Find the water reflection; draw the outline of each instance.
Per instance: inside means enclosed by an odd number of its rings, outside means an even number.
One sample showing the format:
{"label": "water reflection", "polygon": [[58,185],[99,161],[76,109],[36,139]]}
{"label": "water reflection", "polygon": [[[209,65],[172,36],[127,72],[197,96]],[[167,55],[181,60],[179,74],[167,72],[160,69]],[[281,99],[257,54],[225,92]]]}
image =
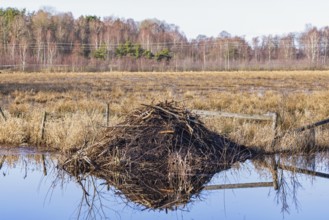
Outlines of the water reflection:
{"label": "water reflection", "polygon": [[143,209],[162,210],[168,211],[183,208],[190,202],[197,197],[204,187],[212,178],[217,173],[229,169],[237,161],[245,161],[247,156],[237,154],[232,157],[227,157],[221,161],[215,163],[208,160],[203,155],[193,154],[190,151],[185,153],[179,152],[172,152],[166,157],[159,157],[155,160],[152,158],[144,157],[137,160],[126,162],[118,162],[114,164],[109,161],[109,165],[104,166],[100,169],[85,169],[84,165],[82,170],[80,164],[76,166],[77,161],[73,160],[68,163],[65,161],[60,163],[60,168],[79,183],[84,193],[85,203],[89,206],[94,203],[94,196],[89,196],[91,191],[95,192],[99,196],[99,191],[95,183],[94,179],[102,180],[102,185],[106,185],[109,188],[114,187],[117,195],[119,195],[127,201],[139,206]]}
{"label": "water reflection", "polygon": [[302,184],[303,180],[299,179],[306,176],[309,181],[313,181],[317,178],[324,178],[329,179],[329,174],[325,173],[328,168],[323,166],[324,164],[328,164],[329,156],[328,152],[320,152],[316,153],[312,153],[304,154],[302,153],[293,155],[287,154],[267,156],[259,157],[252,160],[252,162],[255,166],[255,171],[260,172],[266,170],[270,173],[273,183],[273,187],[276,191],[275,197],[277,204],[281,205],[281,213],[289,213],[291,205],[293,205],[297,211],[299,208],[298,195],[298,191],[302,188]]}
{"label": "water reflection", "polygon": [[[42,182],[46,182],[45,186],[46,190],[41,190],[43,203],[52,202],[55,190],[65,191],[69,195],[64,197],[72,203],[73,197],[75,202],[67,207],[67,218],[73,217],[80,219],[117,218],[121,217],[121,209],[129,209],[141,211],[145,209],[158,210],[155,215],[166,216],[165,211],[180,209],[187,209],[191,212],[183,212],[182,216],[192,213],[202,212],[202,204],[207,202],[207,197],[211,197],[212,194],[224,190],[228,193],[233,191],[235,195],[243,194],[241,190],[252,187],[250,190],[267,189],[275,193],[265,194],[264,198],[268,196],[273,207],[279,207],[286,219],[293,210],[298,210],[301,214],[305,205],[298,200],[300,194],[305,197],[304,191],[312,190],[308,188],[302,188],[321,180],[327,180],[329,168],[329,152],[321,152],[305,155],[274,155],[257,157],[244,163],[238,163],[217,167],[217,172],[201,173],[200,169],[182,167],[183,162],[177,163],[167,169],[160,169],[159,165],[144,164],[144,169],[136,169],[135,165],[123,172],[119,170],[114,170],[110,173],[98,172],[72,173],[73,171],[61,169],[58,165],[58,155],[20,151],[13,152],[9,151],[1,151],[0,162],[2,182],[13,175],[15,170],[20,170],[19,179],[25,179],[26,185],[31,180],[30,176],[37,176],[42,177]],[[73,195],[64,190],[73,186],[77,192]],[[215,203],[219,206],[223,206],[221,198],[216,198]],[[261,212],[255,206],[253,212]],[[322,189],[319,189],[320,193],[328,193]],[[119,208],[113,203],[121,203]],[[326,209],[322,209],[322,214],[326,213]],[[205,201],[200,202],[200,195]],[[235,207],[237,211],[243,207]],[[247,201],[252,198],[242,198]],[[39,181],[38,185],[43,185]]]}

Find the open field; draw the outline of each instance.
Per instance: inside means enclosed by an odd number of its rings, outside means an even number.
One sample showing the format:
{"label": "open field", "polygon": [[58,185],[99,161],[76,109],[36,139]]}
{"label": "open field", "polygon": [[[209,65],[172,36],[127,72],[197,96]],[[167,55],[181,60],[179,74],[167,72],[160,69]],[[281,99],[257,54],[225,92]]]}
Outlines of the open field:
{"label": "open field", "polygon": [[[111,73],[22,73],[0,74],[0,106],[4,111],[7,121],[0,117],[0,143],[10,145],[18,145],[24,143],[31,145],[36,145],[41,141],[43,146],[67,150],[92,143],[97,139],[107,124],[104,116],[107,102],[110,109],[110,127],[120,122],[127,113],[141,104],[169,100],[176,100],[189,109],[214,110],[250,114],[262,114],[268,112],[276,112],[280,115],[278,132],[293,128],[329,117],[329,71],[312,71],[290,72],[281,72],[198,72],[176,73],[123,73],[119,72]],[[217,119],[203,119],[207,126],[241,144],[253,147],[269,148],[273,137],[273,133],[270,122],[260,122],[221,118]],[[326,126],[316,129],[316,144],[327,147],[329,139]],[[40,126],[44,110],[52,115],[46,123],[44,139],[40,140]],[[279,146],[284,148],[294,144],[292,139]]]}

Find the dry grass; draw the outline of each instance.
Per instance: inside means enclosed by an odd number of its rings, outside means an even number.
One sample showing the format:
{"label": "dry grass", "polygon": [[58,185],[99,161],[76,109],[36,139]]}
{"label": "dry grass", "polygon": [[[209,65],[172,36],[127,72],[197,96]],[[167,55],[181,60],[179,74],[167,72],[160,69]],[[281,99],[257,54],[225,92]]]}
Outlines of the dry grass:
{"label": "dry grass", "polygon": [[[52,117],[47,123],[43,145],[59,149],[69,149],[92,143],[103,129],[105,124],[105,103],[110,103],[110,121],[111,125],[118,123],[126,114],[141,104],[169,100],[181,101],[188,109],[200,109],[252,114],[262,114],[268,112],[276,112],[280,114],[279,132],[329,117],[329,71],[317,71],[283,72],[199,72],[177,73],[123,73],[119,72],[111,73],[26,73],[0,74],[0,104],[9,120],[5,122],[0,117],[0,143],[5,144],[17,145],[23,143],[35,145],[39,142],[40,126],[43,110],[63,117]],[[229,137],[234,141],[249,146],[268,148],[272,139],[273,133],[270,127],[270,123],[227,119],[205,119],[207,126]],[[327,129],[316,129],[316,141],[323,145],[327,142],[329,137]]]}

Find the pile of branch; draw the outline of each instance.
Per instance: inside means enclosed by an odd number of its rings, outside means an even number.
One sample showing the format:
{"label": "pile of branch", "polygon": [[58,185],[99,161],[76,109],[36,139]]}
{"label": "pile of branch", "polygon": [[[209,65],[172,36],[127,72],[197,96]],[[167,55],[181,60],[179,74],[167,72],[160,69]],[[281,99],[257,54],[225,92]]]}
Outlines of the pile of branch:
{"label": "pile of branch", "polygon": [[63,161],[62,166],[66,171],[75,176],[84,175],[92,175],[105,180],[110,185],[114,186],[126,195],[129,199],[149,208],[172,208],[188,201],[192,196],[200,191],[205,183],[211,179],[212,175],[222,170],[227,169],[236,161],[243,161],[251,157],[252,153],[246,148],[236,144],[206,128],[198,117],[174,102],[162,102],[155,105],[144,105],[127,116],[123,123],[106,130],[103,139],[96,144],[80,150]]}

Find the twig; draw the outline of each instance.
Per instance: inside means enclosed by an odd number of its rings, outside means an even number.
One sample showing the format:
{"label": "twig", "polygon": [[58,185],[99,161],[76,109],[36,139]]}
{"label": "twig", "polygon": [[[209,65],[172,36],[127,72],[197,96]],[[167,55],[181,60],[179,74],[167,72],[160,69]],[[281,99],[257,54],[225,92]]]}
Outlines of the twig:
{"label": "twig", "polygon": [[158,106],[155,106],[143,104],[142,105],[153,108],[160,110],[164,112],[173,116],[178,119],[182,117],[169,111],[163,108]]}

